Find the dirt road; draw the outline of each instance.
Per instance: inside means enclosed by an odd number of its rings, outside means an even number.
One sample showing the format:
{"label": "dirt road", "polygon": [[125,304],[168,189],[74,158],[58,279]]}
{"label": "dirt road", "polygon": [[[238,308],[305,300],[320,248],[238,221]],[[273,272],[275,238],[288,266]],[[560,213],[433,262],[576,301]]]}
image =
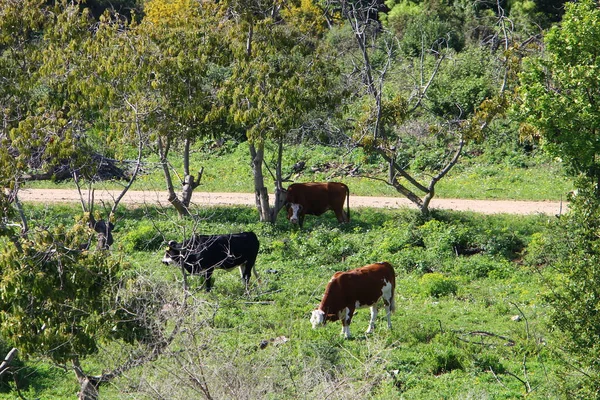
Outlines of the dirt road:
{"label": "dirt road", "polygon": [[[553,215],[567,212],[567,203],[545,201],[541,202],[527,201],[492,200],[439,199],[435,197],[431,203],[431,209],[447,209],[459,211],[470,211],[487,214],[507,213],[512,214],[542,214]],[[20,200],[26,202],[59,203],[79,202],[79,196],[76,190],[58,189],[23,189],[18,192]],[[211,206],[226,205],[255,205],[254,194],[242,193],[219,193],[195,192],[192,199],[194,204]],[[350,208],[363,207],[386,208],[415,207],[408,199],[397,197],[382,197],[350,196]],[[145,204],[159,204],[168,205],[166,192],[148,191],[129,191],[123,199],[122,204],[137,206]],[[111,201],[121,192],[115,191],[95,191],[95,200]]]}

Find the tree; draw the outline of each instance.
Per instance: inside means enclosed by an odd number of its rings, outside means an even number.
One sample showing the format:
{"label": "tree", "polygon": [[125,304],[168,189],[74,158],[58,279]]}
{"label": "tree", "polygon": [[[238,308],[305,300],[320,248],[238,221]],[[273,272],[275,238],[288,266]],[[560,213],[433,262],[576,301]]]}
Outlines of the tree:
{"label": "tree", "polygon": [[[311,1],[304,1],[299,5],[293,3],[277,5],[254,3],[250,7],[232,2],[233,11],[243,6],[240,19],[231,31],[234,59],[231,75],[220,96],[234,124],[245,130],[249,145],[256,197],[256,203],[261,221],[274,222],[284,202],[282,166],[283,150],[285,135],[292,129],[301,127],[310,111],[325,107],[337,101],[332,70],[336,68],[331,53],[317,40],[323,32],[326,23],[319,11]],[[269,203],[268,190],[265,186],[263,169],[266,145],[269,141],[275,143],[277,153],[273,177],[275,184],[275,201],[272,209]]]}
{"label": "tree", "polygon": [[[49,229],[40,227],[28,238],[19,238],[19,246],[8,245],[1,236],[0,262],[3,266],[3,273],[0,279],[0,331],[3,337],[11,341],[24,357],[46,357],[56,364],[73,370],[81,388],[79,399],[97,399],[99,387],[134,367],[155,359],[172,341],[178,332],[180,322],[175,321],[173,331],[158,323],[160,308],[165,300],[164,295],[155,284],[151,286],[132,274],[123,274],[128,266],[118,258],[103,250],[86,250],[93,234],[83,216],[70,228],[60,225]],[[86,370],[83,363],[86,357],[97,353],[102,345],[108,341],[139,345],[138,350],[123,354],[120,365],[94,376]]]}
{"label": "tree", "polygon": [[574,176],[584,175],[596,189],[596,195],[600,197],[600,142],[599,138],[600,120],[600,109],[597,105],[600,98],[600,81],[597,74],[600,69],[600,57],[596,49],[600,41],[600,11],[594,1],[584,1],[566,5],[566,13],[561,25],[553,27],[547,34],[544,41],[545,48],[543,57],[532,57],[526,60],[518,93],[520,100],[518,111],[524,121],[520,131],[523,137],[540,138],[543,148],[554,156],[562,159],[569,172]]}
{"label": "tree", "polygon": [[[556,349],[561,351],[570,374],[574,368],[579,372],[577,385],[564,384],[564,392],[568,398],[597,398],[600,384],[600,345],[598,302],[600,295],[600,272],[597,266],[600,261],[600,250],[597,233],[600,228],[600,111],[598,104],[600,97],[600,81],[598,77],[600,58],[597,49],[600,44],[600,10],[596,1],[586,0],[567,4],[561,25],[551,28],[544,39],[545,48],[541,56],[527,58],[524,63],[518,95],[517,114],[522,120],[521,137],[540,140],[543,148],[556,157],[560,157],[567,170],[575,179],[578,194],[570,198],[569,212],[563,216],[555,228],[555,248],[562,249],[554,263],[541,272],[549,289],[545,297],[551,308],[551,326],[561,333]],[[567,374],[561,378],[568,382]]]}
{"label": "tree", "polygon": [[[139,93],[139,99],[151,99],[151,103],[138,110],[137,117],[155,143],[154,147],[161,161],[170,202],[181,215],[188,215],[193,191],[200,184],[202,168],[195,177],[190,168],[190,147],[199,137],[216,137],[222,122],[212,111],[215,101],[215,93],[224,77],[226,64],[229,58],[228,52],[222,45],[222,29],[227,25],[222,7],[215,3],[200,3],[188,0],[154,0],[146,3],[144,20],[133,29],[132,34],[137,35],[140,46],[133,55],[138,61],[134,73],[139,80],[127,90]],[[169,158],[171,147],[180,144],[183,150],[182,197],[178,197],[175,191]]]}
{"label": "tree", "polygon": [[[507,62],[488,61],[489,57],[472,50],[457,53],[451,46],[455,46],[448,35],[438,36],[436,40],[421,41],[417,57],[403,57],[401,38],[369,18],[373,5],[344,1],[333,1],[332,7],[339,10],[356,45],[353,49],[346,49],[347,55],[338,59],[346,61],[347,83],[353,90],[352,106],[348,114],[353,130],[349,136],[350,141],[370,154],[382,159],[388,169],[386,178],[371,176],[391,186],[418,206],[422,213],[428,213],[430,202],[435,195],[436,185],[458,162],[467,141],[483,137],[482,133],[495,116],[503,112],[507,104],[504,96]],[[501,30],[505,45],[509,46],[508,29]],[[497,25],[502,26],[505,20],[500,18]]]}
{"label": "tree", "polygon": [[[0,281],[0,333],[18,348],[24,357],[42,356],[73,370],[81,386],[80,398],[96,398],[99,385],[117,377],[128,369],[155,358],[173,339],[156,322],[156,291],[147,296],[134,291],[131,298],[123,293],[126,285],[134,285],[136,280],[122,276],[122,261],[104,250],[108,242],[104,241],[95,252],[89,250],[93,232],[90,225],[105,238],[110,232],[97,226],[98,221],[91,212],[77,219],[72,228],[57,224],[52,227],[30,227],[25,211],[18,201],[19,184],[36,165],[34,160],[42,160],[41,166],[59,164],[65,160],[68,167],[93,183],[98,164],[88,158],[91,138],[88,134],[96,121],[103,121],[100,104],[110,92],[93,66],[102,58],[94,49],[103,32],[96,30],[86,11],[64,1],[47,7],[45,2],[18,2],[3,1],[0,22],[13,35],[5,36],[2,29],[0,67],[9,89],[0,84],[0,101],[4,122],[0,131],[2,143],[0,154],[0,187],[9,191],[1,190],[2,217],[0,228],[0,263],[2,270]],[[98,376],[88,374],[81,361],[98,350],[99,344],[111,340],[141,344],[143,350],[125,358],[123,364]],[[121,195],[114,202],[113,215]]]}

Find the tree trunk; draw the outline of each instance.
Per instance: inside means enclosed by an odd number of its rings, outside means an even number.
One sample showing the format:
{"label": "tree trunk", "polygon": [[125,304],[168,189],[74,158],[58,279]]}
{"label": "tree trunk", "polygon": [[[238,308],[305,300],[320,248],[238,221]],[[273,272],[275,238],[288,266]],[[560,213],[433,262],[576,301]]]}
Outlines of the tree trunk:
{"label": "tree trunk", "polygon": [[72,360],[73,368],[78,381],[80,386],[80,391],[78,394],[78,400],[96,400],[99,398],[99,394],[98,390],[100,383],[99,381],[85,374],[82,369],[78,357]]}
{"label": "tree trunk", "polygon": [[277,219],[278,214],[285,204],[286,198],[286,192],[282,185],[283,183],[282,167],[283,149],[283,139],[280,139],[278,143],[278,155],[276,168],[275,175],[275,194],[274,205],[271,211],[271,222],[275,223]]}
{"label": "tree trunk", "polygon": [[169,141],[163,142],[160,136],[157,140],[158,149],[160,158],[160,162],[162,167],[167,187],[167,190],[169,195],[168,200],[175,208],[180,216],[190,216],[189,210],[187,206],[178,198],[173,186],[172,179],[170,172],[167,158],[169,149]]}
{"label": "tree trunk", "polygon": [[257,210],[258,210],[261,222],[273,222],[269,204],[268,190],[264,185],[264,177],[262,167],[264,156],[264,144],[260,143],[257,148],[254,144],[250,144],[250,152],[252,160],[252,167],[254,179],[256,202]]}
{"label": "tree trunk", "polygon": [[199,171],[196,180],[190,172],[190,165],[189,161],[190,157],[190,149],[191,143],[190,139],[186,138],[185,143],[183,163],[184,171],[184,179],[182,191],[182,197],[181,202],[188,210],[190,205],[193,192],[200,184],[203,172],[203,167]]}

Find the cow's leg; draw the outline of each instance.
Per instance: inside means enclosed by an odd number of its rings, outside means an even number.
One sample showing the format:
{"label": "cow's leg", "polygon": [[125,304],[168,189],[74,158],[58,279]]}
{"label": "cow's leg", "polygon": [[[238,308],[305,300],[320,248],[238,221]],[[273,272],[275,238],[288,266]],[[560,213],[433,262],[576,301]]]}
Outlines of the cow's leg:
{"label": "cow's leg", "polygon": [[343,209],[343,205],[342,204],[342,208],[337,209],[339,208],[334,209],[335,214],[337,219],[339,223],[344,223],[348,222],[348,219],[346,213]]}
{"label": "cow's leg", "polygon": [[378,312],[376,305],[374,305],[370,307],[371,315],[369,326],[366,332],[368,334],[373,332],[375,327],[375,323]]}
{"label": "cow's leg", "polygon": [[350,325],[353,313],[353,310],[347,307],[340,311],[340,320],[342,324],[342,330],[341,334],[343,335],[345,339],[347,339],[351,337],[349,326]]}
{"label": "cow's leg", "polygon": [[245,286],[245,289],[246,293],[249,293],[249,285],[252,267],[252,263],[248,259],[244,264],[239,266],[242,280]]}
{"label": "cow's leg", "polygon": [[386,283],[382,289],[382,295],[385,308],[387,316],[387,320],[388,328],[390,329],[392,328],[391,323],[391,314],[395,309],[394,288],[392,284],[388,282],[384,282]]}
{"label": "cow's leg", "polygon": [[393,328],[392,327],[391,322],[391,316],[392,308],[390,304],[385,304],[385,308],[387,317],[387,324],[389,329]]}

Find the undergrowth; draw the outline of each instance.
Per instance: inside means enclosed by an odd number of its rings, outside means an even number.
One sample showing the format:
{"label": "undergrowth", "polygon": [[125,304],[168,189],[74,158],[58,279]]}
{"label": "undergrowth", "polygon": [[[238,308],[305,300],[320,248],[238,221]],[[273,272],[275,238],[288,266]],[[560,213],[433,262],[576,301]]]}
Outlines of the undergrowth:
{"label": "undergrowth", "polygon": [[[113,250],[133,266],[124,274],[154,283],[173,295],[173,304],[158,304],[171,310],[183,293],[181,270],[159,263],[167,241],[197,232],[214,234],[252,230],[259,236],[260,249],[256,267],[262,282],[252,277],[250,292],[246,293],[237,272],[216,271],[213,292],[205,293],[200,277],[188,277],[191,295],[181,331],[167,350],[156,359],[130,371],[101,390],[102,398],[209,398],[263,399],[438,398],[554,398],[559,360],[554,358],[552,333],[546,328],[546,311],[540,296],[544,289],[535,270],[543,260],[541,237],[548,227],[548,216],[484,216],[470,213],[436,212],[426,219],[411,209],[389,210],[360,209],[353,211],[351,223],[340,225],[329,212],[319,218],[308,216],[304,229],[290,227],[282,215],[274,225],[258,223],[255,209],[244,207],[195,209],[196,220],[180,220],[172,210],[154,208],[118,209]],[[313,331],[308,320],[333,272],[385,260],[394,264],[397,276],[396,300],[397,311],[392,318],[393,330],[388,330],[381,311],[374,334],[365,335],[369,317],[368,309],[359,309],[351,325],[352,339],[343,340],[340,323],[332,323]],[[76,389],[72,373],[59,372],[43,360],[26,360],[25,367],[34,372],[19,380],[21,394],[28,398],[73,398]],[[98,373],[122,363],[128,355],[146,350],[116,342],[106,343],[98,355],[82,361],[87,368]],[[32,218],[32,230],[48,224],[50,215],[54,215],[54,222],[71,223],[78,208],[26,206]],[[15,385],[10,381],[1,398],[15,398]],[[173,323],[165,316],[164,329],[170,329]],[[54,379],[52,387],[42,383]]]}

